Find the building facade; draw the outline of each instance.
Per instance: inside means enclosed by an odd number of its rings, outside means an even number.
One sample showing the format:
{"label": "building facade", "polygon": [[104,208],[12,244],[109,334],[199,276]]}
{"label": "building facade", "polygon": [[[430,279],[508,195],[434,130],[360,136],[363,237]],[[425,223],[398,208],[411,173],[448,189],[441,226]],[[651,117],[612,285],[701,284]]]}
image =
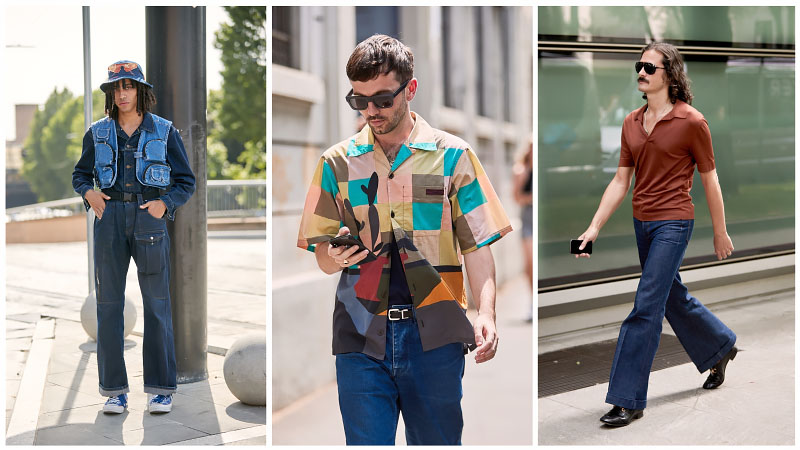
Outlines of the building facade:
{"label": "building facade", "polygon": [[[538,259],[540,291],[564,286],[637,276],[640,271],[632,226],[631,193],[604,227],[595,246],[596,257],[578,263],[564,250],[567,241],[580,235],[589,224],[609,181],[613,178],[619,159],[621,126],[626,115],[646,103],[638,89],[633,67],[642,47],[652,41],[665,41],[677,46],[684,57],[687,73],[692,82],[693,104],[707,119],[713,140],[718,175],[724,196],[727,224],[736,249],[734,258],[760,258],[794,251],[795,71],[794,8],[789,6],[715,7],[634,7],[551,6],[538,8],[538,206],[539,218]],[[691,193],[695,207],[695,223],[692,242],[687,251],[685,265],[716,263],[710,217],[701,180],[696,172]]]}

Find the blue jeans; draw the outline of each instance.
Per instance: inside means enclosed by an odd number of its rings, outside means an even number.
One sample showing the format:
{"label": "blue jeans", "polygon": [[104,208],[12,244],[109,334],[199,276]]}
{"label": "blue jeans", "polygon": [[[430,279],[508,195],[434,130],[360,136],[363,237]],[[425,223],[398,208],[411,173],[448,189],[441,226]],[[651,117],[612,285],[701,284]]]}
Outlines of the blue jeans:
{"label": "blue jeans", "polygon": [[123,314],[126,277],[131,256],[136,264],[144,308],[143,364],[144,393],[169,395],[176,390],[176,365],[169,290],[169,239],[164,218],[157,219],[138,207],[143,202],[140,194],[137,202],[107,201],[102,219],[95,219],[94,228],[95,243],[94,252],[97,307],[97,354],[100,393],[104,396],[114,396],[129,392],[129,388],[124,358],[124,323]]}
{"label": "blue jeans", "polygon": [[[423,351],[415,318],[398,321],[387,321],[385,359],[379,360],[361,353],[336,354],[336,369],[340,409],[348,445],[394,445],[399,413],[403,414],[407,445],[460,445],[463,422],[460,402],[462,397],[462,380],[465,364],[462,343],[453,343],[427,351]],[[402,308],[411,306],[397,305]]]}
{"label": "blue jeans", "polygon": [[622,324],[611,371],[609,387],[605,402],[630,409],[645,409],[650,370],[659,344],[663,318],[667,319],[674,332],[699,372],[707,371],[732,348],[737,336],[693,296],[682,282],[678,271],[692,232],[694,220],[641,221],[633,219],[642,273],[636,294],[633,310]]}

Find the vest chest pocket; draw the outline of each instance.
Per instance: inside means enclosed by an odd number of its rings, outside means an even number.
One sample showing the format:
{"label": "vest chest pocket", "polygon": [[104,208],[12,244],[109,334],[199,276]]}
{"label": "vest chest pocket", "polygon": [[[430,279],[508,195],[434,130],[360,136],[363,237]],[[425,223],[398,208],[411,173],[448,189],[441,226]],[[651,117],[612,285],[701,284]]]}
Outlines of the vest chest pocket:
{"label": "vest chest pocket", "polygon": [[160,230],[156,231],[135,233],[136,249],[138,256],[136,260],[138,273],[146,274],[157,274],[162,272],[165,266],[166,252],[165,230]]}
{"label": "vest chest pocket", "polygon": [[166,141],[158,139],[153,139],[146,143],[143,150],[143,161],[139,162],[143,165],[143,172],[140,173],[142,177],[141,182],[146,185],[161,187],[165,187],[169,185],[170,177],[170,167],[166,164]]}
{"label": "vest chest pocket", "polygon": [[95,145],[95,168],[97,178],[101,187],[109,187],[113,181],[114,177],[114,151],[106,142],[100,142]]}
{"label": "vest chest pocket", "polygon": [[146,161],[159,162],[166,162],[166,145],[165,141],[159,139],[155,139],[147,142],[144,148],[144,157]]}
{"label": "vest chest pocket", "polygon": [[170,176],[170,166],[158,164],[154,164],[147,167],[144,174],[144,183],[151,185],[156,185],[165,187],[169,184]]}

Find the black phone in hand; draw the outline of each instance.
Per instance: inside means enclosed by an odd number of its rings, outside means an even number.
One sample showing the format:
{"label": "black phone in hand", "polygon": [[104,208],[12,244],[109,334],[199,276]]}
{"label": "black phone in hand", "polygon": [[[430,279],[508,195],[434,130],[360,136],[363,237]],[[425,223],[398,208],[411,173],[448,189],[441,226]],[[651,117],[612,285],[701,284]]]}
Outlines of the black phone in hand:
{"label": "black phone in hand", "polygon": [[583,250],[578,249],[583,241],[581,240],[570,240],[570,253],[573,254],[583,254],[581,253],[592,254],[592,246],[593,242],[589,240]]}
{"label": "black phone in hand", "polygon": [[366,248],[361,241],[357,238],[349,234],[339,236],[332,238],[329,242],[331,246],[335,247],[346,246],[344,247],[357,246],[358,250],[354,253],[362,252],[360,251],[366,250]]}

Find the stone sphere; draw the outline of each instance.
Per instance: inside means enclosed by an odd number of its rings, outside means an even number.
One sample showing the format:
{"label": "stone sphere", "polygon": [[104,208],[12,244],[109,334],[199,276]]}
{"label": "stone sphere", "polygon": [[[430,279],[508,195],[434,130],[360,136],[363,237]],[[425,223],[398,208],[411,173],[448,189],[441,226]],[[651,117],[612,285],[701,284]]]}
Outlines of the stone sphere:
{"label": "stone sphere", "polygon": [[244,336],[236,340],[225,356],[223,367],[224,379],[231,393],[243,403],[251,405],[266,406],[266,333],[257,333]]}
{"label": "stone sphere", "polygon": [[[97,307],[95,293],[93,290],[87,297],[81,309],[80,315],[81,319],[81,323],[85,331],[91,339],[97,341]],[[130,298],[126,297],[123,315],[124,315],[124,327],[123,336],[126,337],[133,331],[137,318],[137,314],[134,303]]]}

